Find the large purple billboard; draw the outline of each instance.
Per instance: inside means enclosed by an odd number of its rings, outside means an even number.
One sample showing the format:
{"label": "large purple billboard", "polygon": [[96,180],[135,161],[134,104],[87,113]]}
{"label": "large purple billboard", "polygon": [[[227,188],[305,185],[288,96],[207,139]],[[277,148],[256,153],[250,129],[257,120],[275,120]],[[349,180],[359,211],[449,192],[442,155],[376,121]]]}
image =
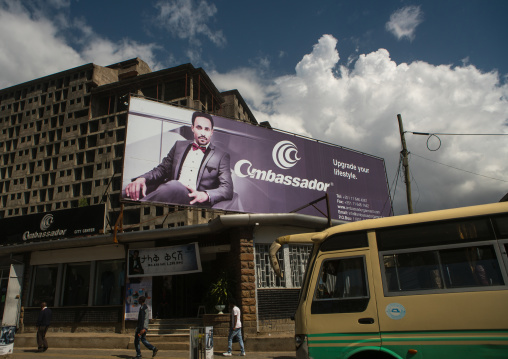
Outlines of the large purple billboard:
{"label": "large purple billboard", "polygon": [[[351,221],[392,215],[383,159],[283,132],[139,98],[131,98],[130,102],[124,164],[122,200],[183,205],[250,213],[285,213],[293,211],[328,194],[332,218]],[[307,214],[320,215],[312,205],[298,212]],[[326,212],[325,200],[315,204],[321,211]]]}

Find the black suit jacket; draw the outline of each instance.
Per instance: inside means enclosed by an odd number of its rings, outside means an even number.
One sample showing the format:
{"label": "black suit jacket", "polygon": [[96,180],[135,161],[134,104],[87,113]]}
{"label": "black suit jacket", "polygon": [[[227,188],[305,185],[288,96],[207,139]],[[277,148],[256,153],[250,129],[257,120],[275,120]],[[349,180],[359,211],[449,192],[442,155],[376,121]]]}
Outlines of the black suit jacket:
{"label": "black suit jacket", "polygon": [[50,309],[46,307],[45,309],[40,311],[36,325],[37,327],[44,326],[49,326],[51,321],[52,313],[51,309]]}
{"label": "black suit jacket", "polygon": [[[231,176],[230,161],[230,154],[210,144],[207,149],[203,160],[200,167],[197,179],[197,191],[207,191],[212,206],[218,202],[232,199],[233,195],[233,184]],[[146,179],[146,184],[150,192],[150,187],[155,188],[161,184],[171,180],[179,180],[181,168],[193,141],[176,141],[174,145],[168,154],[157,167],[141,176]]]}

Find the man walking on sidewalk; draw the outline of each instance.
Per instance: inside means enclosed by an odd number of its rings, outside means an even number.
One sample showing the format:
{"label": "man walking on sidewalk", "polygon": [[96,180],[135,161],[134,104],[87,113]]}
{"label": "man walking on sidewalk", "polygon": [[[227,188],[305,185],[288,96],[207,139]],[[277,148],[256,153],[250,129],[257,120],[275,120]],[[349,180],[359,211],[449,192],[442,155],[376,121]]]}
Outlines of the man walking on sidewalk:
{"label": "man walking on sidewalk", "polygon": [[236,305],[235,300],[231,298],[229,301],[229,309],[231,314],[230,329],[228,337],[228,351],[225,353],[223,353],[223,356],[232,356],[232,343],[234,338],[237,337],[240,347],[241,352],[240,355],[245,357],[245,352],[244,343],[242,337],[242,326],[240,317],[241,313],[240,309]]}
{"label": "man walking on sidewalk", "polygon": [[157,348],[149,343],[146,338],[146,333],[148,329],[149,323],[149,318],[148,307],[145,303],[146,298],[143,296],[138,297],[138,302],[141,306],[139,311],[134,343],[137,355],[136,358],[142,358],[141,354],[140,341],[144,344],[146,348],[152,351],[153,353],[152,357],[155,357],[158,350]]}
{"label": "man walking on sidewalk", "polygon": [[46,334],[51,321],[52,313],[51,309],[47,308],[47,303],[42,301],[41,306],[41,310],[39,314],[38,319],[36,323],[37,331],[37,336],[38,352],[45,352],[48,348],[48,344],[46,338]]}

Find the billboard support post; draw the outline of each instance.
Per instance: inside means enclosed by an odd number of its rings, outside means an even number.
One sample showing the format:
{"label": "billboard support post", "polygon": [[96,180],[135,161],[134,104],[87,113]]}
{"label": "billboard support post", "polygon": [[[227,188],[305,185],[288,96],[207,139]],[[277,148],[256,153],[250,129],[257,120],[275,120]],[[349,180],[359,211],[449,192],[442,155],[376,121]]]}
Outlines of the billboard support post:
{"label": "billboard support post", "polygon": [[[324,196],[319,198],[307,204],[296,209],[291,211],[290,213],[295,213],[301,210],[310,206],[312,206],[324,216],[326,216],[328,220],[328,227],[331,227],[331,216],[329,202],[329,197],[327,192]],[[321,201],[326,199],[327,214],[323,213],[320,209],[315,206],[315,204]]]}
{"label": "billboard support post", "polygon": [[327,217],[328,221],[328,228],[332,227],[331,221],[331,217],[329,201],[329,197],[328,193],[325,194],[326,200],[327,213],[328,215]]}

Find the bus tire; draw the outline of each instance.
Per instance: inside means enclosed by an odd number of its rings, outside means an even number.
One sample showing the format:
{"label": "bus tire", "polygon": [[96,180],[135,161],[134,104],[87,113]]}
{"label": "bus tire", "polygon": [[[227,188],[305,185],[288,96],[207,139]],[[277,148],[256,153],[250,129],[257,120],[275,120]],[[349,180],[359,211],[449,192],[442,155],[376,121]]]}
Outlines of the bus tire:
{"label": "bus tire", "polygon": [[381,351],[367,350],[355,354],[348,358],[349,359],[396,359],[395,357],[387,353]]}

